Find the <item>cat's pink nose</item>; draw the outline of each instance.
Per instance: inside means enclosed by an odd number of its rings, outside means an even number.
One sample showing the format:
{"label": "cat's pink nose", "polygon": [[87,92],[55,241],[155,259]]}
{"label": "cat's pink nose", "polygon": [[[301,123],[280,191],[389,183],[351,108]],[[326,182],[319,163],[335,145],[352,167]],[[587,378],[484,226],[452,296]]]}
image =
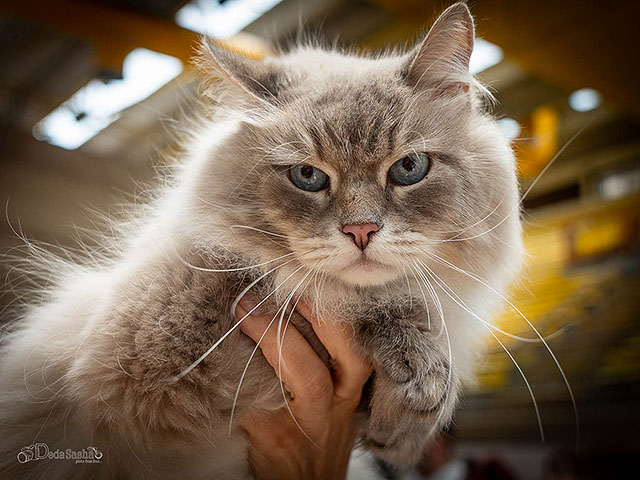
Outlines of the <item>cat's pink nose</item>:
{"label": "cat's pink nose", "polygon": [[350,225],[345,225],[343,228],[343,232],[348,235],[352,235],[354,242],[358,248],[364,251],[369,242],[371,234],[379,230],[379,225],[372,223],[366,223],[368,224]]}

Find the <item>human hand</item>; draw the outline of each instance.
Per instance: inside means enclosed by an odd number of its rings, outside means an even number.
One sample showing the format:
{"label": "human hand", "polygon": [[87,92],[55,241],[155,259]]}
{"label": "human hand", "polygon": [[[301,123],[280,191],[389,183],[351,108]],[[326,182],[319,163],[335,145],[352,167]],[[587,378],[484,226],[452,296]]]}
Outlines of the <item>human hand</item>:
{"label": "human hand", "polygon": [[[319,320],[309,307],[300,302],[296,310],[310,322],[317,336],[332,357],[332,369],[328,368],[298,330],[289,324],[280,350],[276,321],[269,327],[273,316],[256,311],[242,322],[240,329],[260,345],[262,352],[291,395],[289,402],[290,413],[285,407],[275,412],[253,411],[244,414],[240,423],[248,433],[251,446],[249,461],[257,479],[335,480],[345,478],[347,466],[357,431],[354,415],[360,400],[362,388],[373,371],[369,361],[358,354],[353,343],[351,330],[330,319]],[[244,297],[236,309],[236,316],[240,319],[255,306],[248,297]]]}

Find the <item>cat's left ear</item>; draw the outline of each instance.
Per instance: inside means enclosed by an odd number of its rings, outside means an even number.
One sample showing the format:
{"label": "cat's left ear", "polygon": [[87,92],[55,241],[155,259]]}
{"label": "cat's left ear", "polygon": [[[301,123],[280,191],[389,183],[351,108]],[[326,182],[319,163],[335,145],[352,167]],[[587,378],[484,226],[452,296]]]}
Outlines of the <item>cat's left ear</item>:
{"label": "cat's left ear", "polygon": [[223,102],[249,104],[276,105],[283,86],[284,75],[281,67],[276,59],[256,60],[245,57],[215,45],[211,40],[204,39],[200,45],[195,61],[196,66],[204,75],[208,81],[207,84],[215,90],[215,96]]}
{"label": "cat's left ear", "polygon": [[421,44],[409,54],[406,69],[404,73],[409,84],[420,89],[427,88],[454,93],[459,92],[468,92],[472,77],[469,71],[469,64],[474,42],[474,22],[466,3],[456,3],[445,10],[438,18]]}

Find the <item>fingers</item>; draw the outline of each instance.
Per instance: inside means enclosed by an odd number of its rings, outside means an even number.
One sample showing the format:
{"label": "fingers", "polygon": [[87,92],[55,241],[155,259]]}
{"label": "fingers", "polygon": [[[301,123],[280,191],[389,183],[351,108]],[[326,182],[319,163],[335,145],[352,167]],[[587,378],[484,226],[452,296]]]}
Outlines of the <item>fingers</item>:
{"label": "fingers", "polygon": [[[278,376],[286,385],[293,398],[290,405],[295,414],[304,418],[310,418],[317,414],[318,409],[327,410],[331,405],[333,390],[332,380],[328,369],[306,340],[292,324],[288,325],[283,339],[278,338],[278,325],[280,318],[280,313],[276,317],[255,310],[252,314],[243,320],[240,326],[241,330],[259,344],[263,354]],[[236,315],[240,320],[255,306],[248,297],[243,297],[236,309]]]}
{"label": "fingers", "polygon": [[329,318],[319,318],[307,304],[299,302],[297,309],[311,324],[317,336],[332,357],[334,374],[334,395],[345,400],[358,402],[364,385],[372,372],[372,367],[368,359],[360,354],[353,340],[353,331],[349,327]]}

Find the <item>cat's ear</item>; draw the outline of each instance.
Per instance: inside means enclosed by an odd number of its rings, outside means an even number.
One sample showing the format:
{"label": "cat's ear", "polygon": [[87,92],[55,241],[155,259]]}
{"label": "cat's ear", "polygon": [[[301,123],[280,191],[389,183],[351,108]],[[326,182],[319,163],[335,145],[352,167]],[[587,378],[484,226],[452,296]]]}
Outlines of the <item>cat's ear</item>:
{"label": "cat's ear", "polygon": [[409,54],[404,73],[409,84],[418,88],[432,88],[440,91],[459,92],[468,92],[472,76],[469,72],[469,64],[474,42],[474,22],[466,3],[456,3],[445,10],[436,21],[421,44]]}
{"label": "cat's ear", "polygon": [[[284,75],[280,66],[274,58],[269,61],[250,59],[213,44],[213,42],[205,39],[201,42],[194,62],[199,71],[205,76],[205,84],[214,89],[216,97],[225,96],[233,103],[276,105],[282,88]],[[225,91],[229,95],[224,95]]]}

